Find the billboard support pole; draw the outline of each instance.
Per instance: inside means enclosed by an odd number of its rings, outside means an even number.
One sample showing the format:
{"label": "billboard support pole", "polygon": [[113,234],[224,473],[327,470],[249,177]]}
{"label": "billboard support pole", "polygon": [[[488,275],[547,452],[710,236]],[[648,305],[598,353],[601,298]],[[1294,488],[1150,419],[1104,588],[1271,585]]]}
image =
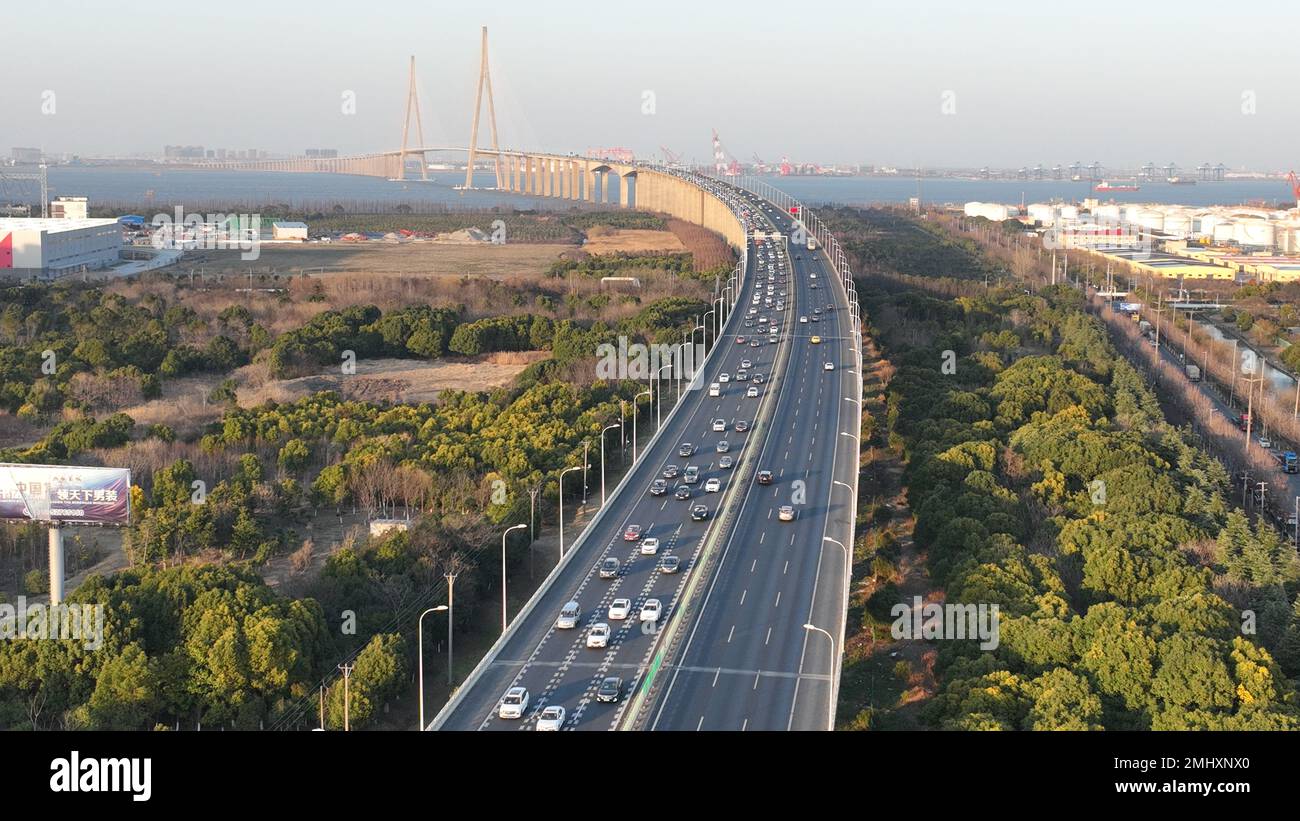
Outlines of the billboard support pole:
{"label": "billboard support pole", "polygon": [[57,526],[52,526],[49,530],[48,548],[49,552],[49,594],[51,606],[56,606],[62,603],[64,592],[64,547],[61,529]]}

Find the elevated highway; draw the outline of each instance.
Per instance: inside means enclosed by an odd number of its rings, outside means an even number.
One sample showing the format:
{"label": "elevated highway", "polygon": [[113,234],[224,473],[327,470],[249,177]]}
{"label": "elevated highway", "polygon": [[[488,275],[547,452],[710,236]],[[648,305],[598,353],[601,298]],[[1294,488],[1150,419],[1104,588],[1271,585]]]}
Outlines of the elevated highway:
{"label": "elevated highway", "polygon": [[[856,297],[841,253],[821,223],[797,224],[786,209],[732,184],[675,170],[610,165],[608,173],[637,177],[637,207],[686,212],[732,223],[723,235],[738,238],[744,253],[721,334],[687,391],[597,516],[448,703],[429,725],[430,729],[487,730],[533,729],[544,706],[565,707],[565,729],[825,729],[832,723],[843,637],[856,500],[861,377]],[[650,485],[669,466],[695,465],[702,473],[688,500],[674,498],[675,478],[665,495],[650,495]],[[522,720],[499,719],[497,704],[510,687],[526,687],[531,701]],[[587,632],[598,622],[612,627],[607,647],[588,649]],[[555,619],[570,600],[582,610],[576,628],[559,629]],[[599,686],[610,675],[622,679],[616,703],[597,700]],[[637,614],[650,598],[662,602],[662,615],[644,627]],[[746,359],[763,381],[720,381],[723,373],[734,376]],[[761,315],[780,325],[779,332],[756,337]],[[671,554],[682,563],[678,573],[660,572],[660,559]],[[602,579],[599,567],[609,558],[619,559],[618,573]],[[629,600],[627,619],[610,618],[616,599]],[[643,555],[639,546],[649,537],[660,540],[656,555]],[[689,514],[695,504],[707,505],[708,517],[698,521]],[[622,538],[630,525],[641,527],[640,541]],[[760,469],[773,473],[772,484],[756,484]],[[779,508],[791,506],[794,521],[780,521]],[[709,479],[719,479],[719,492],[701,490]],[[807,249],[805,233],[818,237],[816,252]],[[685,442],[695,448],[691,457],[678,454]],[[755,244],[753,232],[771,235]]]}

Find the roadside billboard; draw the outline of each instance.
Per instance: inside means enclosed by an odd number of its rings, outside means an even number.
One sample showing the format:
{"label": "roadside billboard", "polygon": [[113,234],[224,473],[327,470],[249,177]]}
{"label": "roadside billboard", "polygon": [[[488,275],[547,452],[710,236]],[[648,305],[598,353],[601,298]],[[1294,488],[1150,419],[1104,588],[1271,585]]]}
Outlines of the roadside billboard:
{"label": "roadside billboard", "polygon": [[128,469],[95,467],[36,465],[0,463],[0,521],[41,522],[56,524],[83,524],[125,526],[129,525],[130,473]]}

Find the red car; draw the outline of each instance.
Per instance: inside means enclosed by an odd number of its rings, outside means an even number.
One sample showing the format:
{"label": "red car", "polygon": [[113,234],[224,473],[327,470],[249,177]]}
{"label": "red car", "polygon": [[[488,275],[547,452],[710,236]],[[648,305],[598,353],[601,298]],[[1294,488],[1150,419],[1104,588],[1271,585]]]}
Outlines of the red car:
{"label": "red car", "polygon": [[736,344],[743,344],[746,342],[746,338],[743,336],[738,336],[736,339]]}
{"label": "red car", "polygon": [[641,537],[641,533],[642,529],[640,525],[633,524],[628,526],[624,532],[623,537],[624,541],[638,541]]}

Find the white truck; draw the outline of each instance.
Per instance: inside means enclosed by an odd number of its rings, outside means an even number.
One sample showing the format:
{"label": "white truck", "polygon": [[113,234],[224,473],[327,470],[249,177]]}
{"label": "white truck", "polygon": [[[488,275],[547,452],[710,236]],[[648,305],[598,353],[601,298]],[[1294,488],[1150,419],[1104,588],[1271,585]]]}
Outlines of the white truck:
{"label": "white truck", "polygon": [[1185,366],[1185,372],[1187,377],[1190,382],[1197,382],[1201,381],[1201,372],[1199,367],[1195,365],[1189,364]]}

